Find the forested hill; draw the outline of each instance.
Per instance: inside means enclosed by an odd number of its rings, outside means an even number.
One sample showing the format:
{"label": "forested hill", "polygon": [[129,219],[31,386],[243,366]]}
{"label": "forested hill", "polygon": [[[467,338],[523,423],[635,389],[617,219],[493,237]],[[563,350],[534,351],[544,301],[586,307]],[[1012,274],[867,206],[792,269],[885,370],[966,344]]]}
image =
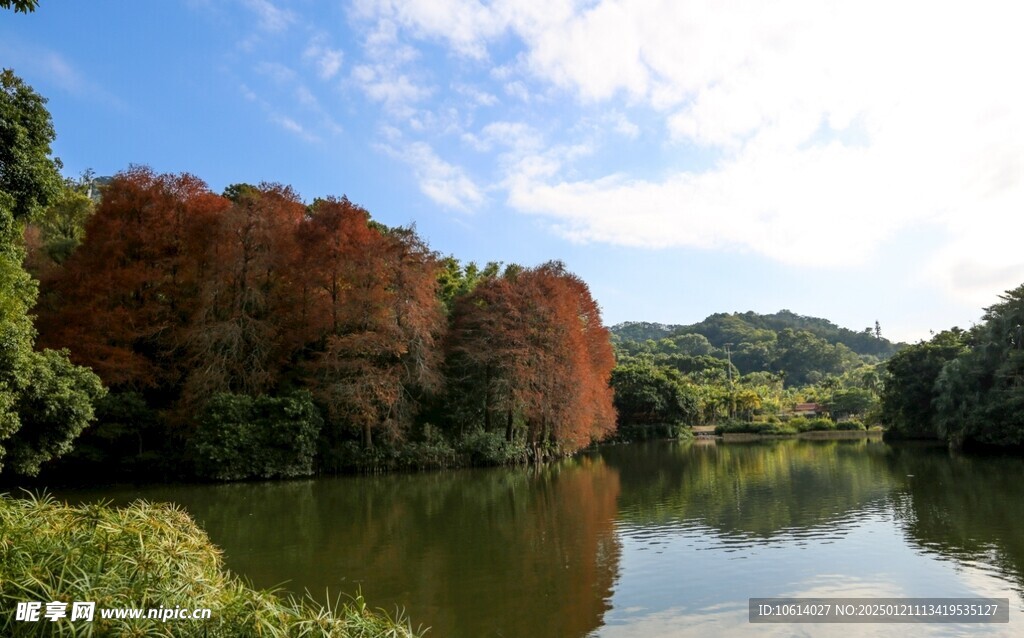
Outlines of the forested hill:
{"label": "forested hill", "polygon": [[827,319],[800,315],[786,309],[772,314],[760,314],[750,311],[743,313],[717,313],[696,324],[688,325],[670,325],[646,322],[625,322],[612,327],[611,331],[616,341],[635,341],[658,340],[692,334],[703,335],[713,347],[721,350],[729,342],[735,347],[745,343],[751,344],[777,342],[779,334],[787,328],[796,331],[806,331],[834,346],[841,343],[858,355],[870,355],[885,360],[907,344],[892,342],[882,336],[878,326],[869,326],[859,332],[838,326]]}

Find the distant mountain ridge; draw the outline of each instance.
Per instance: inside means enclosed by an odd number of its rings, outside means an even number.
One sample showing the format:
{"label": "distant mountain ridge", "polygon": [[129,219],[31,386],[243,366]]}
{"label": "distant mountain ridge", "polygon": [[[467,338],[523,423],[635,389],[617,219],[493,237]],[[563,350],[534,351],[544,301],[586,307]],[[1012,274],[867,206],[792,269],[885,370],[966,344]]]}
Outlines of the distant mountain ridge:
{"label": "distant mountain ridge", "polygon": [[743,343],[760,343],[776,340],[779,333],[787,329],[808,332],[832,345],[842,344],[858,355],[870,355],[883,359],[888,358],[908,344],[894,343],[876,333],[876,328],[869,327],[859,332],[841,327],[826,319],[801,315],[785,309],[772,314],[760,314],[753,312],[715,313],[698,323],[690,325],[643,322],[623,322],[610,328],[617,341],[631,341],[642,342],[650,339],[655,341],[687,334],[698,334],[703,336],[716,348],[724,348],[727,343],[737,346]]}

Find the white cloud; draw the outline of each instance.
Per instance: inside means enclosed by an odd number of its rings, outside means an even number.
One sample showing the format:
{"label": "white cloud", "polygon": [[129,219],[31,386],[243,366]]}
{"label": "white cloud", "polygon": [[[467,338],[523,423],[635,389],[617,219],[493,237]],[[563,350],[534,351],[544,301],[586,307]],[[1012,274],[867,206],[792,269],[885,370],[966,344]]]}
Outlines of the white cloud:
{"label": "white cloud", "polygon": [[316,142],[320,141],[318,137],[307,130],[300,124],[288,116],[276,114],[271,116],[271,120],[285,130],[309,142]]}
{"label": "white cloud", "polygon": [[0,41],[0,56],[4,61],[4,68],[12,67],[25,77],[39,74],[59,89],[76,97],[103,104],[118,111],[126,111],[128,107],[125,102],[95,81],[84,71],[71,62],[63,55],[55,51],[12,36]]}
{"label": "white cloud", "polygon": [[[491,73],[506,93],[530,108],[531,87],[560,89],[586,108],[614,114],[643,108],[645,128],[660,120],[669,146],[685,153],[696,147],[712,159],[695,168],[642,173],[632,166],[603,162],[604,173],[581,172],[567,157],[535,148],[511,161],[502,154],[508,203],[519,210],[548,217],[559,231],[574,239],[640,246],[723,248],[757,253],[783,262],[809,266],[846,266],[870,260],[889,238],[922,229],[948,239],[921,267],[920,276],[965,300],[987,299],[1024,278],[1018,241],[1024,234],[1024,91],[1017,79],[1024,50],[1016,7],[1004,2],[891,3],[878,0],[783,0],[771,3],[723,3],[712,0],[600,0],[580,4],[566,0],[480,3],[474,0],[365,0],[358,9],[394,47],[407,46],[406,39],[443,42],[455,56],[486,61],[494,44],[513,35],[522,47],[513,60],[498,60]],[[624,116],[608,125],[627,138],[638,137],[638,126]],[[482,131],[466,140],[480,148],[497,147]],[[567,146],[572,140],[551,138],[553,144]],[[524,114],[523,125],[537,124]]]}
{"label": "white cloud", "polygon": [[444,39],[460,54],[474,58],[486,57],[486,40],[498,34],[505,28],[503,17],[491,8],[483,5],[475,0],[370,0],[356,3],[357,14],[363,17],[382,19],[411,30],[418,36]]}
{"label": "white cloud", "polygon": [[[474,207],[478,207],[484,200],[483,192],[466,174],[462,168],[451,164],[440,158],[429,145],[423,142],[415,142],[400,148],[389,146],[380,146],[381,150],[409,165],[413,171],[422,192],[433,201],[446,208],[462,212],[472,212]],[[392,128],[392,138],[397,138],[399,133]]]}
{"label": "white cloud", "polygon": [[[305,126],[293,117],[286,115],[279,109],[258,94],[247,85],[243,83],[239,87],[240,92],[246,100],[255,104],[264,112],[268,120],[276,125],[308,142],[318,142],[322,139],[310,129],[315,127]],[[315,96],[303,85],[297,84],[294,90],[294,100],[310,111],[319,116],[321,128],[335,134],[341,132],[341,127],[323,110]]]}
{"label": "white cloud", "polygon": [[531,101],[531,95],[526,85],[522,81],[518,81],[509,82],[504,85],[504,89],[506,94],[523,102],[527,103]]}
{"label": "white cloud", "polygon": [[498,98],[491,93],[474,86],[458,83],[453,86],[456,92],[470,99],[474,105],[488,107],[496,106],[498,103]]}
{"label": "white cloud", "polygon": [[628,138],[633,139],[637,138],[640,133],[640,128],[636,124],[632,122],[624,115],[620,113],[612,115],[612,129],[618,133]]}
{"label": "white cloud", "polygon": [[464,134],[462,139],[479,151],[488,151],[496,147],[513,151],[518,154],[539,150],[543,143],[543,138],[533,127],[521,122],[496,121],[486,125],[481,130],[479,135],[469,134]]}
{"label": "white cloud", "polygon": [[383,103],[388,109],[404,117],[409,117],[412,113],[410,105],[424,99],[430,95],[431,91],[427,88],[419,85],[412,79],[408,75],[386,65],[359,65],[352,70],[352,78],[361,86],[368,97],[374,101]]}
{"label": "white cloud", "polygon": [[267,31],[276,32],[282,31],[295,21],[295,16],[290,11],[281,9],[268,0],[243,0],[243,4],[259,18],[261,28]]}
{"label": "white cloud", "polygon": [[319,77],[323,80],[330,80],[338,74],[342,66],[344,55],[340,49],[335,49],[325,44],[323,36],[317,36],[310,41],[303,53],[303,58],[313,63]]}

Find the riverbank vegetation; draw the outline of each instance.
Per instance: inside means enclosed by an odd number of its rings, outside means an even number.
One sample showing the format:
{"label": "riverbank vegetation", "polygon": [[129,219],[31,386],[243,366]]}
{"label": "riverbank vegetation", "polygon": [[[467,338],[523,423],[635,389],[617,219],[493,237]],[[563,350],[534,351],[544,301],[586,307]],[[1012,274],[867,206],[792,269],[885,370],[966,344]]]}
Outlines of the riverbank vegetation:
{"label": "riverbank vegetation", "polygon": [[[301,600],[251,588],[224,568],[221,552],[186,512],[172,505],[138,501],[122,509],[95,504],[73,508],[48,498],[14,499],[2,494],[0,498],[0,603],[9,612],[0,617],[0,633],[9,637],[55,635],[130,635],[192,637],[303,636],[331,638],[364,637],[410,637],[418,635],[406,617],[368,610],[361,596],[348,601],[328,601],[323,605],[309,598]],[[61,603],[77,602],[96,603],[92,621],[72,620],[69,614],[52,622],[41,615],[39,622],[17,621],[14,610],[19,602]],[[210,619],[132,620],[102,618],[99,609],[210,609]]]}
{"label": "riverbank vegetation", "polygon": [[928,341],[915,344],[888,361],[887,368],[889,378],[882,399],[883,415],[890,424],[890,436],[901,438],[941,438],[954,447],[969,446],[990,446],[1024,448],[1024,309],[1024,285],[1000,295],[1001,301],[986,309],[982,322],[965,331],[957,328],[941,332]]}
{"label": "riverbank vegetation", "polygon": [[55,134],[42,98],[9,71],[4,71],[4,155],[2,162],[0,341],[0,443],[8,456],[1,469],[9,476],[34,476],[45,466],[49,477],[228,480],[303,476],[321,472],[537,461],[568,454],[612,434],[616,422],[609,379],[614,361],[609,335],[587,285],[557,260],[537,266],[465,263],[433,252],[412,227],[388,227],[342,195],[304,203],[291,188],[278,184],[234,184],[218,195],[196,176],[161,174],[137,165],[107,179],[62,180],[49,149]]}

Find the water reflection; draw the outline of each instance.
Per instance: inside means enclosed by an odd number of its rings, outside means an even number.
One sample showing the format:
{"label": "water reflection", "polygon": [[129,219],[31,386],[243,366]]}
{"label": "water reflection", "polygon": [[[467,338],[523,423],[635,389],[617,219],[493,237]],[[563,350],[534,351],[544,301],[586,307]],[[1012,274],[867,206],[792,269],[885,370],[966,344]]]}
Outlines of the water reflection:
{"label": "water reflection", "polygon": [[[613,528],[620,489],[618,472],[599,457],[585,457],[537,470],[493,470],[215,486],[146,489],[141,497],[180,502],[201,522],[215,542],[225,549],[228,566],[263,588],[280,584],[293,591],[307,589],[323,600],[325,590],[354,594],[359,587],[370,603],[387,608],[403,605],[415,623],[431,626],[433,636],[585,636],[601,625],[619,569],[620,545]],[[105,494],[122,502],[137,496],[137,490]]]}
{"label": "water reflection", "polygon": [[[824,635],[892,635],[893,626],[747,625],[746,600],[762,596],[1010,596],[1011,626],[957,626],[958,634],[1012,635],[1019,622],[1024,571],[1024,460],[952,456],[941,448],[887,445],[875,439],[686,445],[663,443],[614,446],[575,460],[537,470],[512,469],[217,486],[180,486],[104,492],[102,496],[124,502],[136,496],[183,503],[226,551],[228,565],[262,587],[282,584],[294,591],[353,593],[359,588],[376,606],[404,605],[414,621],[433,626],[434,636],[543,636]],[[913,635],[943,635],[950,626],[917,626]],[[97,498],[91,491],[68,496],[76,500]]]}
{"label": "water reflection", "polygon": [[1024,590],[1024,459],[1017,457],[967,456],[950,453],[944,449],[904,446],[893,450],[886,458],[891,472],[903,482],[902,494],[906,497],[894,500],[894,510],[910,541],[937,556],[958,561],[965,565],[1012,579],[1019,593]]}
{"label": "water reflection", "polygon": [[620,529],[623,544],[622,575],[600,636],[786,635],[893,635],[892,626],[747,625],[746,599],[763,596],[816,597],[922,597],[991,596],[1012,598],[1011,626],[914,625],[912,635],[1017,635],[1014,622],[1021,622],[1019,592],[1022,534],[1013,531],[1012,521],[1020,519],[1024,484],[1020,459],[965,459],[933,447],[893,447],[873,439],[849,441],[783,441],[687,446],[625,446],[604,452],[607,462],[621,471]]}
{"label": "water reflection", "polygon": [[698,445],[653,443],[612,448],[604,453],[608,462],[620,471],[623,488],[620,518],[646,529],[663,525],[700,524],[717,529],[723,538],[748,539],[755,543],[789,534],[799,537],[819,527],[829,534],[841,533],[850,522],[850,514],[881,510],[893,485],[884,460],[888,447],[878,439],[815,441],[788,440],[765,442]]}

